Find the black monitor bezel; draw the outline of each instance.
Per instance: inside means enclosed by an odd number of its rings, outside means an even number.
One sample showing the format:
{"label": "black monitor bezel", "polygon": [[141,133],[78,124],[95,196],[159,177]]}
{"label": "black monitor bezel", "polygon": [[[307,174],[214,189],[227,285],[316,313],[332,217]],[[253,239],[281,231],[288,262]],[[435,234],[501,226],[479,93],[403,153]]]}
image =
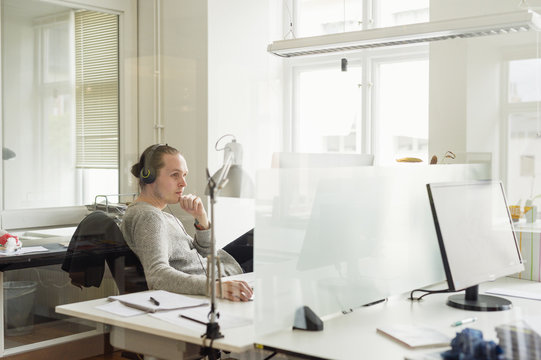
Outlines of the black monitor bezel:
{"label": "black monitor bezel", "polygon": [[[441,255],[444,269],[448,285],[450,291],[460,291],[465,289],[463,288],[456,288],[452,273],[450,267],[449,260],[445,249],[445,245],[439,222],[431,187],[434,186],[450,186],[473,185],[485,185],[489,184],[493,185],[496,184],[500,187],[507,212],[517,253],[520,263],[523,264],[523,259],[520,251],[509,210],[508,204],[502,182],[493,180],[488,180],[484,181],[477,181],[457,182],[426,184],[432,214]],[[473,286],[480,284],[470,285]],[[487,279],[486,281],[491,281]]]}

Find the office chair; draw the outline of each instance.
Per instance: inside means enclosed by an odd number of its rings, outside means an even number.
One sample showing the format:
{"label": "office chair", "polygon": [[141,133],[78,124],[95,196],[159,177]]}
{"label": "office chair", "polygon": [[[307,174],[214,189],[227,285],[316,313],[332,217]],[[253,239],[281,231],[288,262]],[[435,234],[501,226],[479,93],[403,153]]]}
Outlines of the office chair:
{"label": "office chair", "polygon": [[86,216],[77,227],[70,241],[62,267],[64,271],[68,272],[72,283],[79,287],[99,287],[103,278],[106,263],[109,268],[114,280],[121,294],[147,290],[148,288],[141,263],[133,251],[128,247],[118,226],[114,220],[104,212],[97,210]]}

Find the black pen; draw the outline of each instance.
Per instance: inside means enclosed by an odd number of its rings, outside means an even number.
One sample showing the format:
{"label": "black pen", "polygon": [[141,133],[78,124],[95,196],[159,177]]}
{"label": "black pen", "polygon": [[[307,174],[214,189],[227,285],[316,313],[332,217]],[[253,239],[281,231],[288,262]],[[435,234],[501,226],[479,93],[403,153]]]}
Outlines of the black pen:
{"label": "black pen", "polygon": [[160,302],[155,299],[156,298],[150,297],[150,301],[153,302],[154,305],[159,306],[160,304]]}
{"label": "black pen", "polygon": [[207,323],[199,320],[197,319],[192,318],[182,314],[180,314],[180,317],[196,322],[203,325],[207,325]]}

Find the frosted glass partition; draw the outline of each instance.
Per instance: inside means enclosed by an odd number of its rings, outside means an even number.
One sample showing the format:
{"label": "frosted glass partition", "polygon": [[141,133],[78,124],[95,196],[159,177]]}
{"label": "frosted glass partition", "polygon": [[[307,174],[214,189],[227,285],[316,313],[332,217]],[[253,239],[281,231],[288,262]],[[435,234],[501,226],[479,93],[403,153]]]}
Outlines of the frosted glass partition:
{"label": "frosted glass partition", "polygon": [[255,248],[256,300],[256,334],[263,334],[292,327],[295,309],[307,305],[320,316],[346,311],[377,300],[445,280],[443,269],[425,185],[430,182],[456,181],[474,179],[485,179],[489,177],[486,165],[473,164],[469,165],[408,165],[393,167],[369,167],[320,169],[273,169],[259,172],[257,178]]}

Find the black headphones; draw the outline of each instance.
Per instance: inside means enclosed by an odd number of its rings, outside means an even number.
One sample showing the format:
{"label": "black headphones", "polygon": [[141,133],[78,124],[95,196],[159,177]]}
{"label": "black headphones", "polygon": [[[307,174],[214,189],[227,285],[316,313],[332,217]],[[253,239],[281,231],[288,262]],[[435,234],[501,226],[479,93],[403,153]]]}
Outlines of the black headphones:
{"label": "black headphones", "polygon": [[150,164],[154,151],[159,147],[164,145],[160,144],[155,144],[157,145],[152,146],[146,155],[144,155],[144,165],[140,172],[140,176],[139,177],[142,182],[146,184],[150,184],[154,182],[156,178],[156,171]]}

